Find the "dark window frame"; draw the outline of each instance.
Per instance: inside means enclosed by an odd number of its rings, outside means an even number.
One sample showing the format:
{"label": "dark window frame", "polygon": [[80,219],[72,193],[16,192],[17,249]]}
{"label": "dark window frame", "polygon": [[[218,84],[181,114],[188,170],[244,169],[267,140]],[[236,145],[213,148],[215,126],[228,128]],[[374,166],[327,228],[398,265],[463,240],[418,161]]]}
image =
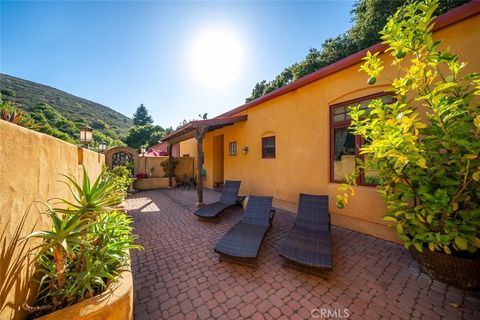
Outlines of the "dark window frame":
{"label": "dark window frame", "polygon": [[[229,156],[237,156],[238,152],[238,148],[237,141],[230,141],[229,144]],[[234,148],[231,147],[234,146]],[[235,152],[232,152],[233,151]]]}
{"label": "dark window frame", "polygon": [[[262,159],[272,159],[276,158],[276,138],[273,134],[273,136],[270,136],[262,137],[261,141],[262,155]],[[273,147],[265,147],[265,143],[264,142],[269,139],[273,139]],[[271,155],[267,154],[265,149],[267,149],[268,148],[273,148],[273,155]]]}
{"label": "dark window frame", "polygon": [[[334,116],[334,112],[335,108],[353,105],[360,102],[374,99],[386,96],[393,96],[392,92],[380,92],[365,96],[334,104],[329,106],[329,115],[330,137],[330,152],[329,156],[330,168],[330,183],[345,183],[345,180],[336,180],[334,174],[334,130],[341,128],[348,128],[351,123],[351,119],[346,119],[342,121],[338,121],[336,122],[333,120]],[[364,141],[360,136],[355,136],[355,159],[365,160],[365,155],[360,155],[359,148],[363,145]],[[378,184],[365,183],[365,172],[361,171],[359,175],[356,180],[357,185],[366,186],[370,186],[374,187]]]}

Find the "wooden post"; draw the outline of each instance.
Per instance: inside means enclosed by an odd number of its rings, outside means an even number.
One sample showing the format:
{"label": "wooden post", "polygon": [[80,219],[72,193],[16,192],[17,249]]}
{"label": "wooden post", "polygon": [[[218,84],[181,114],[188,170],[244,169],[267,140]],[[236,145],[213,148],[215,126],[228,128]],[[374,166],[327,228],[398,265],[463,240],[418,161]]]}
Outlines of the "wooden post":
{"label": "wooden post", "polygon": [[203,161],[204,157],[203,152],[203,140],[205,133],[208,129],[205,127],[201,127],[196,130],[196,132],[195,136],[197,143],[197,194],[198,198],[197,207],[203,206],[203,177],[202,173],[203,165]]}
{"label": "wooden post", "polygon": [[168,174],[169,182],[169,188],[171,188],[173,187],[173,183],[172,179],[173,173],[171,169],[170,168],[172,164],[173,158],[172,154],[173,154],[172,148],[173,149],[171,144],[168,144],[167,146],[169,157],[169,161],[168,170],[169,170]]}

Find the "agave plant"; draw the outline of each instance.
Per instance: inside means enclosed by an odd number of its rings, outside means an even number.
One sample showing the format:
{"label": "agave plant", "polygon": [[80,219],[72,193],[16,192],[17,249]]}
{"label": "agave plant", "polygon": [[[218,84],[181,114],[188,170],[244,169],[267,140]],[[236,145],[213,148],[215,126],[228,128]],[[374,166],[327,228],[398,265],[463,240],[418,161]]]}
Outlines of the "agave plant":
{"label": "agave plant", "polygon": [[1,117],[2,120],[10,122],[14,124],[21,125],[23,120],[24,120],[23,113],[19,110],[13,109],[15,110],[9,110],[7,107],[3,107],[0,113]]}
{"label": "agave plant", "polygon": [[56,209],[60,212],[68,214],[79,214],[82,219],[90,219],[96,214],[107,211],[111,211],[113,206],[117,205],[123,201],[125,197],[125,193],[122,187],[112,175],[108,174],[105,168],[92,185],[85,167],[83,167],[83,179],[80,184],[72,175],[61,175],[67,179],[67,181],[60,181],[67,185],[75,201],[67,201],[66,199],[56,198],[51,200],[57,200],[56,205],[61,204],[66,205],[66,208]]}
{"label": "agave plant", "polygon": [[[41,281],[49,280],[50,282],[48,286],[57,290],[63,290],[65,286],[65,275],[67,268],[68,260],[73,261],[75,258],[74,248],[79,245],[85,245],[81,238],[81,233],[89,227],[88,221],[80,220],[79,216],[75,215],[71,215],[60,218],[54,208],[48,206],[47,214],[49,215],[52,221],[52,231],[36,231],[29,235],[28,238],[39,238],[44,241],[33,249],[40,249],[37,256],[41,261],[43,266],[50,262],[53,262],[51,270],[55,269],[55,275],[53,278],[51,272],[46,272]],[[44,261],[47,255],[51,255],[54,261]],[[57,300],[53,302],[57,304]]]}
{"label": "agave plant", "polygon": [[72,194],[73,202],[60,198],[54,198],[54,204],[61,207],[53,207],[47,204],[47,213],[52,221],[52,229],[48,231],[38,231],[31,234],[28,238],[39,238],[44,241],[34,249],[39,249],[37,257],[39,280],[40,285],[35,307],[24,306],[26,310],[35,312],[49,310],[55,310],[79,302],[103,291],[109,283],[117,281],[120,274],[128,262],[128,250],[142,248],[134,244],[135,237],[130,226],[132,222],[126,215],[115,211],[112,207],[122,201],[125,195],[122,186],[104,170],[92,185],[84,167],[84,176],[81,184],[69,175],[65,182]]}

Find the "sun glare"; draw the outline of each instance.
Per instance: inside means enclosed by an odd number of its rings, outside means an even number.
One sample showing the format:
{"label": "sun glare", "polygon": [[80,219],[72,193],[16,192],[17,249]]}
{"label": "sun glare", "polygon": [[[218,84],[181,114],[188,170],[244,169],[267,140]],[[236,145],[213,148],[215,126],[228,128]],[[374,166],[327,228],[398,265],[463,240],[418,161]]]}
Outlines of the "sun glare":
{"label": "sun glare", "polygon": [[230,30],[220,27],[208,28],[201,31],[195,37],[189,52],[191,69],[195,80],[203,86],[213,88],[224,87],[232,84],[240,75],[244,66],[244,57],[245,49],[244,45],[238,36]]}

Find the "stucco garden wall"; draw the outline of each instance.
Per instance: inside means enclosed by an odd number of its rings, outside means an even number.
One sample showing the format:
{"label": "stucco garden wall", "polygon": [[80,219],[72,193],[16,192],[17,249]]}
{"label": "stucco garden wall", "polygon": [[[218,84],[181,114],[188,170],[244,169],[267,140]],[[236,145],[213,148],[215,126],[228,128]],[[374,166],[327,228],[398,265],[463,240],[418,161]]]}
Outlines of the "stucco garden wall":
{"label": "stucco garden wall", "polygon": [[0,319],[23,319],[25,315],[21,308],[22,303],[30,301],[36,293],[36,284],[30,280],[33,267],[28,265],[31,258],[26,255],[34,241],[25,242],[20,240],[35,230],[46,229],[50,227],[49,219],[39,213],[40,204],[31,204],[35,201],[45,201],[53,197],[60,197],[69,198],[69,193],[64,184],[57,181],[63,178],[58,174],[71,174],[79,180],[82,176],[82,163],[86,168],[91,178],[96,178],[101,171],[104,164],[104,156],[95,152],[83,149],[53,137],[43,134],[0,120],[0,261]]}
{"label": "stucco garden wall", "polygon": [[[168,156],[162,157],[151,157],[147,156],[145,157],[141,156],[138,158],[137,171],[139,173],[144,173],[149,174],[152,169],[152,177],[157,178],[165,177],[165,172],[162,166],[161,167],[161,162],[168,159]],[[174,157],[178,162],[175,171],[175,175],[182,177],[183,176],[194,177],[194,159],[191,157]]]}

